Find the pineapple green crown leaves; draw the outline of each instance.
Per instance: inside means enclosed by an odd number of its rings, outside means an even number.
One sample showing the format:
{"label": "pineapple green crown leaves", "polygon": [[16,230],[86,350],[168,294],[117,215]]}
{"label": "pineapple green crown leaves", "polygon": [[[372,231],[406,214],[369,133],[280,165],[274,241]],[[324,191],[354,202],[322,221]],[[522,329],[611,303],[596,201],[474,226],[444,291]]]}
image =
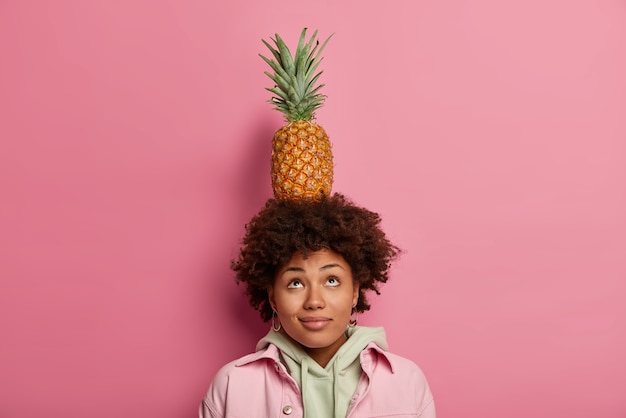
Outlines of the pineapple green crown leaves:
{"label": "pineapple green crown leaves", "polygon": [[266,41],[262,40],[272,54],[273,60],[259,54],[262,59],[274,70],[273,74],[266,71],[265,74],[276,84],[273,88],[265,88],[275,95],[268,101],[275,105],[275,109],[284,114],[286,119],[290,123],[299,120],[312,121],[315,117],[315,111],[322,106],[326,96],[318,92],[325,84],[315,85],[323,71],[315,72],[323,58],[321,54],[332,35],[327,38],[321,45],[317,39],[317,29],[307,42],[306,37],[307,27],[301,33],[294,57],[285,43],[279,35],[275,34],[275,39],[271,39],[275,46]]}

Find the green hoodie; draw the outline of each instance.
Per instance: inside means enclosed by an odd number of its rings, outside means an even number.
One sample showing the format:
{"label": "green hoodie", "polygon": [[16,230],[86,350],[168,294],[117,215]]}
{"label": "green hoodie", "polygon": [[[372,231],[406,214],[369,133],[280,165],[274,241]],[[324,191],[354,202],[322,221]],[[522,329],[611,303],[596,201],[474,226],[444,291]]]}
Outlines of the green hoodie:
{"label": "green hoodie", "polygon": [[305,418],[322,417],[331,417],[340,418],[346,416],[349,404],[358,384],[361,373],[361,368],[359,358],[361,351],[372,341],[384,350],[388,349],[385,332],[382,327],[366,327],[358,326],[353,328],[347,328],[346,333],[347,340],[339,349],[324,368],[316,362],[297,344],[281,332],[270,331],[266,336],[259,341],[256,347],[257,351],[264,349],[270,344],[275,345],[281,351],[281,360],[291,375],[296,381],[301,389]]}

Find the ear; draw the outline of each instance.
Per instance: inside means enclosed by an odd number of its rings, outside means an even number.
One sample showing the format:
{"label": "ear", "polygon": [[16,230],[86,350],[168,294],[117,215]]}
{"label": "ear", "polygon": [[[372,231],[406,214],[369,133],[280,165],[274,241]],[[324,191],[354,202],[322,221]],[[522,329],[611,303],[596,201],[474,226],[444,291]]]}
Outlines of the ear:
{"label": "ear", "polygon": [[360,287],[359,285],[355,283],[354,285],[353,298],[352,302],[352,306],[356,306],[356,305],[358,302],[359,295],[360,291]]}
{"label": "ear", "polygon": [[276,311],[276,306],[274,296],[273,286],[272,288],[271,286],[267,288],[268,298],[270,304],[273,310]]}

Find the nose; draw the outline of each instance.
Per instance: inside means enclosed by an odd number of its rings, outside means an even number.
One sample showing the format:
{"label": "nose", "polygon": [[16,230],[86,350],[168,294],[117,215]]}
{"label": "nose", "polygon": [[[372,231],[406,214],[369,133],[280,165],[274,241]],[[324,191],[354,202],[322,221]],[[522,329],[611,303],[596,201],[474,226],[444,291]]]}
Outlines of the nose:
{"label": "nose", "polygon": [[309,288],[306,299],[305,298],[304,308],[308,310],[312,310],[321,309],[325,306],[324,297],[323,299],[322,291],[314,288]]}

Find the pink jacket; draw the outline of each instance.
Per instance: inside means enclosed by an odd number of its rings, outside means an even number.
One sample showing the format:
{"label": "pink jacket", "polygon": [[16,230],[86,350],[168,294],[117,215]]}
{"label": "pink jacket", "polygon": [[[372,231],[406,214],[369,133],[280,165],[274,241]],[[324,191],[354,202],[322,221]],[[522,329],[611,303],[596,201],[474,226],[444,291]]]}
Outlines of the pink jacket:
{"label": "pink jacket", "polygon": [[[271,343],[266,349],[245,356],[226,365],[219,370],[199,408],[199,418],[228,418],[232,417],[259,418],[303,418],[303,410],[301,392],[296,382],[289,374],[279,359],[279,349]],[[411,361],[383,350],[374,343],[370,343],[360,354],[361,367],[363,371],[356,391],[350,402],[346,418],[405,417],[436,418],[433,398],[424,375],[417,365]],[[316,416],[309,411],[308,416]]]}

